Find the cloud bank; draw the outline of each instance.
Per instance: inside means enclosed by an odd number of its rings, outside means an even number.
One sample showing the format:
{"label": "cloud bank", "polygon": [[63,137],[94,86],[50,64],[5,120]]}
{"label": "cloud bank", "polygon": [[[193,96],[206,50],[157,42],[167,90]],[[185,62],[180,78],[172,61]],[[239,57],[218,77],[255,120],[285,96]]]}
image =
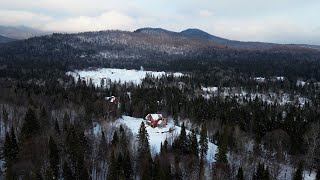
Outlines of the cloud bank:
{"label": "cloud bank", "polygon": [[72,32],[104,30],[108,29],[133,30],[143,27],[160,27],[175,31],[180,31],[187,28],[197,28],[202,29],[212,34],[230,39],[250,41],[262,41],[284,43],[301,43],[320,44],[320,26],[317,22],[320,17],[318,10],[320,7],[320,1],[312,0],[305,2],[297,0],[271,0],[263,2],[252,0],[181,0],[156,0],[152,1],[146,0],[107,0],[40,0],[36,1],[32,0],[0,0],[0,25],[8,25],[10,26],[21,25],[29,26],[43,30],[49,31]]}

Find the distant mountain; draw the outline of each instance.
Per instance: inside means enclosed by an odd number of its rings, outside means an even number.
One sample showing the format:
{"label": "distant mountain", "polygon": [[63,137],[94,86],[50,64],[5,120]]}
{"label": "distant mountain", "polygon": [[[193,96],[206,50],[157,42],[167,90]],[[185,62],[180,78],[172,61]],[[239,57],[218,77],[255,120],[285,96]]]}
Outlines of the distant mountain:
{"label": "distant mountain", "polygon": [[206,40],[225,46],[234,48],[247,49],[267,49],[274,48],[280,45],[281,46],[283,45],[279,44],[272,43],[256,42],[246,42],[234,40],[231,40],[215,36],[201,30],[197,29],[188,29],[183,31],[180,33],[190,37]]}
{"label": "distant mountain", "polygon": [[197,29],[189,29],[182,31],[179,33],[185,36],[196,38],[202,39],[205,40],[209,40],[219,44],[226,44],[230,43],[230,40],[218,37],[210,34],[201,30]]}
{"label": "distant mountain", "polygon": [[47,32],[43,31],[28,27],[24,26],[1,26],[0,24],[0,35],[10,38],[15,39],[22,40],[20,39],[25,39],[36,36],[40,36],[50,34],[50,32]]}
{"label": "distant mountain", "polygon": [[320,50],[320,46],[315,45],[297,44],[278,44],[274,43],[256,42],[248,42],[233,40],[231,40],[212,35],[206,32],[199,29],[193,28],[187,29],[180,32],[174,32],[159,28],[142,28],[137,30],[133,32],[142,33],[143,33],[151,35],[160,35],[164,36],[164,35],[180,37],[191,38],[200,40],[205,41],[209,41],[217,45],[231,48],[240,49],[252,49],[259,50],[268,49],[286,46],[289,47],[289,46],[294,47],[301,47]]}
{"label": "distant mountain", "polygon": [[0,43],[5,43],[15,41],[15,39],[10,38],[3,36],[0,35]]}

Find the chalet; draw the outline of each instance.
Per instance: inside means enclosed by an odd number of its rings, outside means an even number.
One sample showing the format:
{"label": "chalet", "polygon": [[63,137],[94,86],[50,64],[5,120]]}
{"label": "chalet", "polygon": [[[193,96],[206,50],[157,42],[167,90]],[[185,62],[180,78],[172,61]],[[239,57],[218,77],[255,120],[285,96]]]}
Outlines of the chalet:
{"label": "chalet", "polygon": [[146,121],[146,124],[149,125],[154,128],[157,127],[165,127],[167,124],[168,120],[165,118],[163,118],[162,114],[149,114],[145,117]]}
{"label": "chalet", "polygon": [[112,97],[106,97],[105,99],[111,103],[115,104],[119,104],[119,100],[114,96],[110,96]]}

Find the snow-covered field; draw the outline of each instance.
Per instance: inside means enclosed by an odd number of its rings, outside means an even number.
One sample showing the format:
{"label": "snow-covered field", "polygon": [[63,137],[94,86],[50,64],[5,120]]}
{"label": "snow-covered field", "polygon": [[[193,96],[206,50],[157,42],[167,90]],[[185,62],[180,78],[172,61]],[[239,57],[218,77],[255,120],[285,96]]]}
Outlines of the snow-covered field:
{"label": "snow-covered field", "polygon": [[149,74],[155,77],[160,77],[164,75],[172,75],[176,77],[179,77],[184,75],[181,73],[167,73],[163,71],[159,72],[152,71],[136,70],[119,69],[109,68],[98,68],[100,69],[88,70],[77,70],[73,72],[67,72],[67,75],[70,75],[75,78],[76,81],[80,75],[80,79],[85,81],[88,83],[90,82],[90,78],[94,85],[100,87],[101,85],[101,80],[103,79],[107,81],[109,80],[113,82],[116,81],[121,81],[121,83],[127,83],[131,82],[135,84],[136,85],[141,84],[143,78],[145,78],[147,74]]}
{"label": "snow-covered field", "polygon": [[[153,128],[149,126],[146,125],[146,129],[149,135],[149,140],[151,151],[155,151],[157,153],[161,152],[160,151],[160,144],[164,142],[166,138],[169,143],[172,142],[174,137],[180,134],[181,128],[182,127],[176,126],[172,123],[174,122],[168,122],[167,126],[163,128]],[[142,121],[145,121],[141,118],[136,118],[128,116],[121,116],[123,117],[117,120],[116,121],[116,125],[119,126],[122,124],[126,125],[127,127],[131,129],[132,133],[136,136],[139,130]],[[208,162],[213,162],[215,161],[214,156],[217,152],[217,146],[214,144],[209,142],[208,145],[209,149],[208,150],[207,158]],[[186,130],[187,135],[191,131]],[[169,130],[173,130],[170,133]]]}

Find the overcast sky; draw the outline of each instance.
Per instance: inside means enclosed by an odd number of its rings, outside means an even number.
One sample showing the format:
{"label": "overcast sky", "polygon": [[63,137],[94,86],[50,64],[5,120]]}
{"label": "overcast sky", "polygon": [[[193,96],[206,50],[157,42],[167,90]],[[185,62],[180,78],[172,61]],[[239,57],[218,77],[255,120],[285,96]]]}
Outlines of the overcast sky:
{"label": "overcast sky", "polygon": [[111,29],[130,30],[130,31],[143,27],[159,27],[175,31],[181,31],[188,28],[198,28],[215,35],[231,39],[249,41],[262,41],[284,43],[299,43],[320,44],[320,0],[213,0],[0,0],[0,25],[9,25],[7,26],[23,25],[37,28],[42,30],[72,32],[102,30]]}

